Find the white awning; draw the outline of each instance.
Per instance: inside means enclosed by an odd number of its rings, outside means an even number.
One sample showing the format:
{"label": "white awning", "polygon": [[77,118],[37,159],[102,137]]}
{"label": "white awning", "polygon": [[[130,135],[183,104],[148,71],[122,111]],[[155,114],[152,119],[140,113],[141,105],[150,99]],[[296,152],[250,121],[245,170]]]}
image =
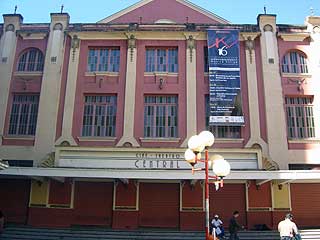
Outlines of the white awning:
{"label": "white awning", "polygon": [[[46,177],[53,178],[57,177],[68,178],[79,178],[112,179],[131,179],[178,180],[193,180],[191,179],[199,180],[204,179],[204,172],[197,172],[192,176],[191,170],[155,169],[150,170],[140,169],[104,169],[70,168],[47,168],[31,167],[33,168],[25,167],[10,167],[0,171],[0,176],[4,177],[8,176],[27,177],[33,178],[40,177]],[[320,180],[320,170],[291,170],[269,171],[253,171],[233,171],[224,179],[229,180],[260,180],[260,182],[265,182],[273,180],[283,180],[280,182],[289,182],[303,180]]]}

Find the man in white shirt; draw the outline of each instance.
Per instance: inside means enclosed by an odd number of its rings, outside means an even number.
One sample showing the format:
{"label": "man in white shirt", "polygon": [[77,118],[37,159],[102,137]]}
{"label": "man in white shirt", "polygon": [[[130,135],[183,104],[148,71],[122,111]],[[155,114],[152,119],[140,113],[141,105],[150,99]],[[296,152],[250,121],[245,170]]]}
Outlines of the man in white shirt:
{"label": "man in white shirt", "polygon": [[278,225],[278,230],[280,234],[281,240],[291,240],[294,235],[298,234],[298,230],[296,224],[292,221],[293,217],[293,215],[289,213],[287,214],[286,215],[285,220],[281,221]]}
{"label": "man in white shirt", "polygon": [[216,214],[212,220],[211,222],[212,226],[214,229],[216,233],[216,237],[217,236],[222,239],[224,239],[224,228],[222,226],[223,222],[220,220],[218,215]]}

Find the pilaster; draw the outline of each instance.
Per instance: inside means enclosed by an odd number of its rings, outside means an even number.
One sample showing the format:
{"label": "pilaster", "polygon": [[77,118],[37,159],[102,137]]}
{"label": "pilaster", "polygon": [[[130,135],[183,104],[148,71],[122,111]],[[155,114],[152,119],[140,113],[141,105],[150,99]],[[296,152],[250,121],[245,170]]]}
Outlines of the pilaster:
{"label": "pilaster", "polygon": [[181,146],[186,148],[189,138],[197,133],[197,117],[196,113],[197,107],[196,84],[196,37],[198,36],[193,33],[185,33],[187,47],[186,50],[186,97],[187,101],[186,108],[186,112],[187,131],[186,138]]}
{"label": "pilaster", "polygon": [[37,161],[43,158],[48,153],[53,151],[54,147],[56,132],[58,108],[59,104],[60,91],[63,62],[63,58],[65,46],[65,41],[64,30],[68,27],[69,21],[69,15],[66,13],[52,13],[51,16],[50,32],[46,51],[44,67],[39,104],[37,128],[35,142],[35,160]]}
{"label": "pilaster", "polygon": [[60,145],[64,141],[68,142],[72,146],[76,146],[77,144],[72,135],[73,117],[75,101],[76,91],[76,86],[78,74],[78,68],[79,64],[80,52],[81,41],[76,34],[71,35],[72,39],[68,66],[68,72],[67,77],[66,92],[64,106],[63,111],[62,134],[60,138],[56,141],[56,145]]}
{"label": "pilaster", "polygon": [[264,84],[264,90],[266,114],[267,131],[269,154],[268,158],[278,163],[281,169],[288,169],[288,160],[287,156],[288,150],[287,138],[286,121],[284,109],[284,105],[279,65],[278,46],[276,32],[276,15],[258,15],[258,22],[261,32],[260,43],[261,47],[262,67],[262,73]]}
{"label": "pilaster", "polygon": [[245,147],[251,147],[255,144],[259,144],[262,148],[263,155],[268,155],[267,145],[260,135],[260,122],[258,94],[257,75],[257,69],[255,51],[254,40],[261,33],[241,33],[242,37],[245,42],[246,63],[246,67],[248,86],[249,111],[250,117],[249,115],[250,121],[250,138]]}
{"label": "pilaster", "polygon": [[311,39],[310,46],[310,53],[308,57],[310,66],[312,77],[311,82],[312,80],[312,84],[314,87],[314,96],[313,105],[314,117],[316,136],[318,139],[320,136],[320,83],[319,79],[320,73],[320,22],[320,16],[310,16],[306,18],[306,21],[307,29],[310,34]]}
{"label": "pilaster", "polygon": [[136,37],[134,34],[129,33],[127,34],[128,40],[127,65],[126,74],[125,99],[124,114],[123,132],[123,136],[117,144],[117,146],[123,146],[124,144],[128,144],[134,147],[140,146],[136,139],[134,137],[134,118],[135,106],[136,84],[136,78],[137,60]]}
{"label": "pilaster", "polygon": [[10,83],[12,76],[12,71],[16,49],[17,41],[16,31],[20,29],[20,25],[21,25],[23,21],[23,17],[19,14],[3,14],[4,22],[4,26],[3,31],[4,31],[0,40],[0,86],[1,84],[0,91],[0,145],[2,145],[2,137],[4,133],[4,126],[8,101],[9,90],[10,88]]}

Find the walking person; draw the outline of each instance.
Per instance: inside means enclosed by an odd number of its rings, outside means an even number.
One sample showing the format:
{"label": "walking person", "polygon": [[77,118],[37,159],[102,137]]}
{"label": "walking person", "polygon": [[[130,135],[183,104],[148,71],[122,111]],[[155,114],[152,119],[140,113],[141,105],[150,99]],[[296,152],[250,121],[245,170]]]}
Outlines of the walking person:
{"label": "walking person", "polygon": [[216,233],[216,236],[220,239],[224,239],[225,232],[223,227],[223,223],[221,219],[218,218],[220,217],[216,214],[212,220],[211,223],[212,229],[214,229]]}
{"label": "walking person", "polygon": [[237,219],[239,216],[239,212],[234,210],[233,215],[229,222],[229,229],[230,235],[229,240],[240,240],[240,239],[237,234],[240,229],[243,229],[243,226],[238,223]]}
{"label": "walking person", "polygon": [[301,238],[296,225],[293,221],[293,216],[291,213],[287,213],[289,214],[286,214],[285,219],[278,223],[278,230],[280,234],[280,239],[283,240],[301,239]]}

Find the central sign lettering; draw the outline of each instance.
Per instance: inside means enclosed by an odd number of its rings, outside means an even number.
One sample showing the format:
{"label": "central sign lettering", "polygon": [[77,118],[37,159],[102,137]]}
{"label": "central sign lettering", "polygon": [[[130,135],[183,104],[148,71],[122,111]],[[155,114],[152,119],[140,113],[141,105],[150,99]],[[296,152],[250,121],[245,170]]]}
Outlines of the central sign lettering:
{"label": "central sign lettering", "polygon": [[136,168],[141,169],[178,169],[180,168],[179,163],[181,159],[182,159],[180,154],[174,153],[154,153],[140,152],[135,154],[137,159],[134,164]]}

